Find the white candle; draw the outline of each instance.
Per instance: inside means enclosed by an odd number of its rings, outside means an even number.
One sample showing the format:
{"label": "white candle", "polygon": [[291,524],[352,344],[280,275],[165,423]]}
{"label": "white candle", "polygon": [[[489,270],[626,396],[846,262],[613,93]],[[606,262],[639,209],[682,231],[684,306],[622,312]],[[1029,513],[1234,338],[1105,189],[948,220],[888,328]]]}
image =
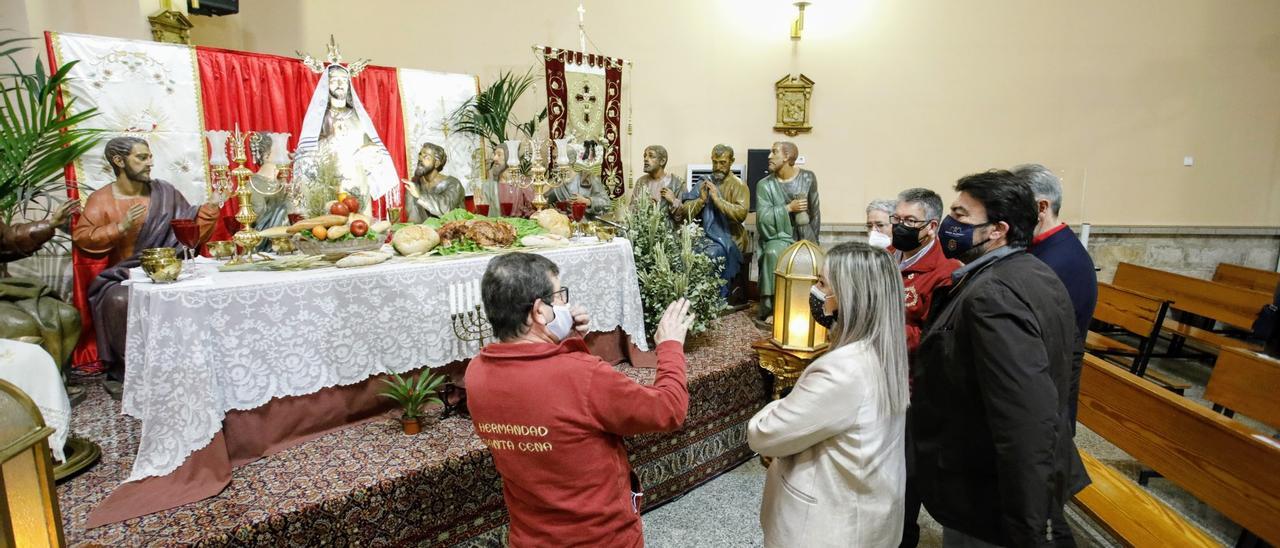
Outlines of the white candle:
{"label": "white candle", "polygon": [[472,290],[472,286],[468,283],[465,282],[464,289],[466,296],[465,311],[470,312],[473,308],[475,298]]}
{"label": "white candle", "polygon": [[516,140],[507,140],[505,143],[507,151],[507,163],[508,167],[518,167],[520,164],[519,151],[520,141]]}
{"label": "white candle", "polygon": [[479,278],[473,281],[476,298],[475,303],[476,307],[482,306],[481,289]]}

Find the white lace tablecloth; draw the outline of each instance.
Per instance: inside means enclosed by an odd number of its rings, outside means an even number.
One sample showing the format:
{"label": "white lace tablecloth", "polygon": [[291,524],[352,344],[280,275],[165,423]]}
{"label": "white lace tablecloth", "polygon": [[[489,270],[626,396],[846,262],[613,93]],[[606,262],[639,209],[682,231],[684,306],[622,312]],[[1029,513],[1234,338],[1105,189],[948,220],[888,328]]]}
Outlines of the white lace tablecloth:
{"label": "white lace tablecloth", "polygon": [[[331,386],[356,384],[374,375],[442,365],[474,356],[479,346],[458,341],[449,320],[448,284],[480,279],[493,254],[432,262],[391,262],[355,269],[330,268],[293,272],[207,272],[201,279],[170,284],[135,283],[130,285],[123,412],[143,421],[138,454],[127,482],[170,473],[213,439],[227,411],[254,409],[277,397],[306,395]],[[561,284],[570,287],[571,301],[590,310],[592,331],[610,331],[620,326],[641,349],[646,349],[639,288],[630,242],[619,237],[611,242],[538,251],[559,265]]]}

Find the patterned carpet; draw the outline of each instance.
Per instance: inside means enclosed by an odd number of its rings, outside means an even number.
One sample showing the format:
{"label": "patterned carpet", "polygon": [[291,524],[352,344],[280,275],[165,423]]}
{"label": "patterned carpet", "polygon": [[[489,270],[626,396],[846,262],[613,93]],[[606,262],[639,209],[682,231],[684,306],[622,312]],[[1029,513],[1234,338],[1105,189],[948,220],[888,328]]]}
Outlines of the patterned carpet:
{"label": "patterned carpet", "polygon": [[[187,545],[214,546],[270,545],[275,546],[338,545],[397,546],[503,545],[506,519],[499,479],[486,450],[479,442],[469,421],[457,418],[434,422],[414,437],[401,434],[393,412],[380,419],[346,428],[236,469],[230,486],[218,496],[163,512],[89,530],[83,528],[87,514],[128,474],[137,445],[140,422],[120,414],[120,406],[96,386],[89,386],[89,398],[74,410],[72,430],[102,445],[102,462],[58,487],[68,545],[92,546]],[[655,507],[749,458],[744,424],[768,399],[766,381],[757,367],[749,344],[762,336],[744,312],[724,317],[717,328],[688,344],[690,411],[683,430],[672,434],[640,436],[626,440],[633,465],[645,485],[649,507]],[[621,367],[626,374],[641,383],[652,383],[654,371]]]}

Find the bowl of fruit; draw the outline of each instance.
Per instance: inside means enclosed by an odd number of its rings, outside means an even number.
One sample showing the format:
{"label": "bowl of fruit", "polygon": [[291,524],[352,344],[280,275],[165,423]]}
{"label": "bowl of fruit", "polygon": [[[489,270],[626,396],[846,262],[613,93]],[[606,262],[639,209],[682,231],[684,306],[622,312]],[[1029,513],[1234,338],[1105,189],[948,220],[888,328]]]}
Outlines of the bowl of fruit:
{"label": "bowl of fruit", "polygon": [[327,260],[338,260],[352,253],[380,249],[385,239],[385,235],[392,225],[386,221],[375,221],[363,214],[349,212],[344,215],[336,213],[304,219],[290,226],[287,230],[289,234],[294,234],[298,250],[307,255],[321,255]]}

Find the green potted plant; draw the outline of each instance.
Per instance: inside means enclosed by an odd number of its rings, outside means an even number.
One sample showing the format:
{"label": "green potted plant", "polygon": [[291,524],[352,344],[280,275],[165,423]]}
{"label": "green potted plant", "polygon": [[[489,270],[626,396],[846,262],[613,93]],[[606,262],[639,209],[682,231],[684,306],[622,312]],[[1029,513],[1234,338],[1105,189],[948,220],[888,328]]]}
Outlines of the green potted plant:
{"label": "green potted plant", "polygon": [[[490,146],[499,147],[508,139],[508,126],[513,128],[525,139],[531,138],[536,133],[538,125],[547,118],[547,111],[545,107],[529,120],[521,122],[512,118],[517,102],[533,84],[534,78],[531,69],[522,76],[518,76],[509,71],[501,73],[498,79],[481,91],[473,98],[459,106],[451,115],[451,124],[455,132],[477,136]],[[527,172],[527,161],[521,160],[521,172]]]}
{"label": "green potted plant", "polygon": [[673,228],[664,209],[651,200],[640,199],[631,201],[619,200],[614,202],[614,216],[625,221],[627,236],[632,242],[644,313],[646,333],[651,338],[666,307],[680,297],[690,300],[690,312],[697,314],[695,323],[689,330],[690,339],[709,330],[728,305],[719,292],[726,281],[720,277],[724,260],[710,257],[699,250],[709,244],[700,226],[690,220]]}
{"label": "green potted plant", "polygon": [[398,374],[393,374],[390,379],[381,379],[388,386],[380,395],[391,399],[401,406],[403,412],[400,419],[403,430],[406,435],[418,434],[421,430],[422,406],[431,403],[442,403],[436,393],[437,388],[444,382],[444,376],[433,374],[425,370],[413,379],[406,379]]}

